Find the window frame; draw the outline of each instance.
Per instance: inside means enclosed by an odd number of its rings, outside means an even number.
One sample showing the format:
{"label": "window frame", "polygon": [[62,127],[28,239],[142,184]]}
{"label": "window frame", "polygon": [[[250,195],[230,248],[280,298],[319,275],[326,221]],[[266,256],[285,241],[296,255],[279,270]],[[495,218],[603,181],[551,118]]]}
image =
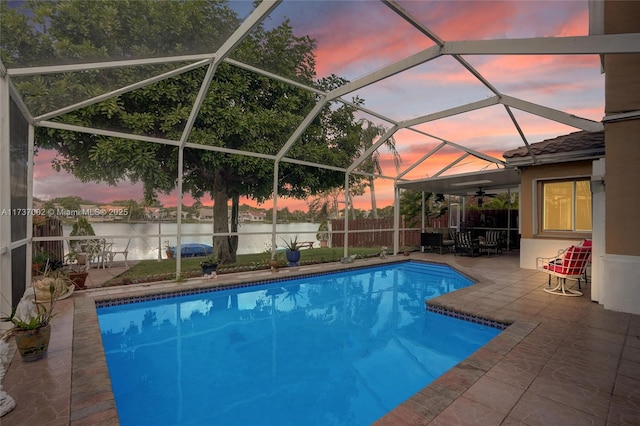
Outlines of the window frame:
{"label": "window frame", "polygon": [[[534,235],[540,236],[557,237],[584,238],[590,238],[592,234],[593,230],[576,229],[578,200],[577,193],[577,182],[590,182],[590,176],[572,176],[570,177],[563,177],[538,179],[534,181],[534,207],[535,217],[534,222],[535,230]],[[544,228],[545,202],[545,184],[562,183],[565,182],[573,182],[572,207],[572,230],[547,230]],[[593,198],[590,190],[591,197],[591,216],[592,218],[591,227],[593,227]]]}

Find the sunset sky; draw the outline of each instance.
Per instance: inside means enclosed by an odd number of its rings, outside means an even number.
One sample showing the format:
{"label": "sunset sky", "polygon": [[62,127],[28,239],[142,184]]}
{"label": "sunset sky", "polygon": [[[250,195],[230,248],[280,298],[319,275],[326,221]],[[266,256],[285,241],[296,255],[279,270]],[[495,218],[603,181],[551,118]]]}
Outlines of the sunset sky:
{"label": "sunset sky", "polygon": [[[288,17],[296,35],[308,34],[317,41],[316,68],[318,77],[335,74],[352,81],[432,46],[433,42],[403,20],[384,4],[372,1],[284,1],[265,22],[265,26],[277,25]],[[464,40],[588,35],[588,1],[513,1],[499,2],[463,1],[399,1],[400,5],[443,41]],[[464,58],[502,93],[600,122],[604,114],[604,75],[600,73],[599,56],[514,56],[469,56]],[[487,98],[494,95],[452,57],[444,56],[344,96],[348,100],[357,95],[364,99],[366,107],[394,120],[401,121]],[[416,126],[421,131],[502,159],[502,152],[524,144],[501,104],[464,114]],[[141,187],[127,183],[114,187],[98,184],[77,182],[70,174],[54,172],[49,163],[54,153],[41,151],[36,158],[34,177],[34,196],[43,199],[72,195],[104,203],[117,199],[142,199]],[[407,168],[441,142],[410,130],[402,130],[394,136],[402,159],[401,171]],[[530,143],[579,130],[512,109]],[[423,178],[434,174],[463,153],[459,150],[447,149],[408,174],[405,178]],[[378,180],[375,185],[379,208],[388,205],[393,201],[392,180]],[[446,174],[479,170],[486,162],[464,162]],[[390,154],[382,149],[381,154],[384,175],[396,175]],[[279,207],[307,209],[304,201],[284,200],[278,203]],[[231,2],[241,17],[251,10],[250,2]],[[371,208],[367,194],[354,200],[357,207],[365,209]],[[160,198],[165,205],[175,205],[177,200],[174,194]],[[391,124],[363,113],[359,117],[387,126]],[[185,195],[185,204],[191,204],[193,200]],[[211,204],[206,197],[202,203]],[[261,206],[268,208],[271,202]]]}

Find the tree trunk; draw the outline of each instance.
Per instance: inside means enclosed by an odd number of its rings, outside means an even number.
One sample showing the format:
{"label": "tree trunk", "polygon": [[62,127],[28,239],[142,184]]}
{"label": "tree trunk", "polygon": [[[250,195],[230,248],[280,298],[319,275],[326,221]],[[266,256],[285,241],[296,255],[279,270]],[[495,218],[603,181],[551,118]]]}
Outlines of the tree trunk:
{"label": "tree trunk", "polygon": [[378,219],[377,208],[375,192],[374,185],[374,179],[371,175],[369,178],[370,192],[371,200],[372,214],[372,218],[374,219]]}
{"label": "tree trunk", "polygon": [[[229,223],[227,202],[229,198],[227,193],[226,186],[222,182],[222,178],[219,171],[215,171],[214,183],[212,191],[212,197],[214,202],[213,211],[214,220],[213,225],[214,233],[225,233],[229,232]],[[218,257],[221,263],[232,263],[235,255],[232,256],[232,250],[229,243],[229,238],[226,236],[213,237],[213,254]]]}
{"label": "tree trunk", "polygon": [[[239,195],[235,194],[232,198],[231,219],[231,232],[238,233],[239,215]],[[237,235],[233,236],[230,236],[229,239],[230,255],[234,264],[236,261],[236,257],[238,245],[238,236]]]}

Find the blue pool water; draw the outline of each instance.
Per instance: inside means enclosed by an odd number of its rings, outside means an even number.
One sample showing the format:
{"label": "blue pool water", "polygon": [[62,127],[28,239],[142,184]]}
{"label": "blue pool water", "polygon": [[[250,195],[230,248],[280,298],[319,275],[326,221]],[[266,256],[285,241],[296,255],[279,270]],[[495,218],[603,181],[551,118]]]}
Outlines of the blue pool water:
{"label": "blue pool water", "polygon": [[425,311],[424,301],[472,284],[469,280],[447,267],[416,262],[402,263],[307,277],[254,286],[98,308],[99,323],[121,425],[367,425],[379,418],[465,358],[498,334],[500,330]]}

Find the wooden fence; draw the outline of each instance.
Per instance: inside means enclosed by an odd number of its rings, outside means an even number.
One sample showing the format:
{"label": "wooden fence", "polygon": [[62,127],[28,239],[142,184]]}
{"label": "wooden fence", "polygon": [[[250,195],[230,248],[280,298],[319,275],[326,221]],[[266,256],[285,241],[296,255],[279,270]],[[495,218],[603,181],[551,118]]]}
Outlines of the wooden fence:
{"label": "wooden fence", "polygon": [[[392,247],[394,234],[393,227],[393,218],[384,218],[382,219],[357,219],[348,221],[348,231],[349,229],[348,244],[349,247],[372,247],[383,246]],[[344,246],[344,238],[345,220],[331,220],[331,243],[333,247]],[[400,230],[400,246],[405,247],[418,247],[420,243],[420,229]]]}
{"label": "wooden fence", "polygon": [[[393,218],[383,218],[381,219],[357,219],[348,221],[348,246],[353,247],[362,247],[393,246],[394,225]],[[480,235],[484,235],[487,229],[496,229],[509,231],[510,247],[519,247],[518,224],[518,210],[468,210],[461,225],[465,228],[476,231]],[[414,220],[401,219],[400,247],[420,247],[421,222],[419,218]],[[336,247],[343,246],[345,222],[343,219],[331,220],[331,246]],[[437,218],[431,218],[427,228],[434,229],[448,230],[448,216]],[[413,223],[419,224],[410,229],[404,229],[409,228],[408,223]]]}
{"label": "wooden fence", "polygon": [[[63,236],[62,221],[56,218],[47,216],[44,222],[34,223],[33,230],[33,237],[42,237]],[[64,259],[64,250],[63,241],[39,241],[33,243],[33,251],[32,256],[34,256],[38,253],[48,253],[50,258],[54,260],[63,261]]]}

